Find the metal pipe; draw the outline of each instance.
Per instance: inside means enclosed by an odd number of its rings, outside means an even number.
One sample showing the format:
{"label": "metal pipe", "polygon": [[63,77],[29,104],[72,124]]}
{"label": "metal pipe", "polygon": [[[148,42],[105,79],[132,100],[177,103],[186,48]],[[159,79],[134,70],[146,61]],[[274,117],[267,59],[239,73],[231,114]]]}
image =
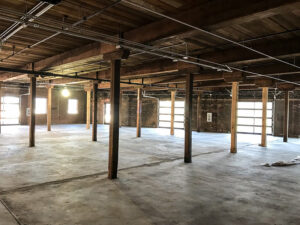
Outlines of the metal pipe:
{"label": "metal pipe", "polygon": [[[26,24],[35,28],[39,28],[45,30],[57,32],[60,32],[67,35],[99,42],[115,45],[121,42],[126,43],[135,44],[139,47],[134,47],[130,45],[126,45],[122,44],[125,48],[132,49],[141,52],[146,52],[149,54],[180,61],[195,65],[202,66],[221,71],[231,72],[231,69],[238,71],[247,73],[276,80],[283,82],[290,83],[300,86],[300,84],[298,83],[293,82],[270,76],[241,69],[234,67],[221,64],[218,64],[219,65],[226,67],[230,69],[230,71],[227,70],[223,68],[220,68],[208,65],[201,63],[191,61],[180,58],[162,54],[139,48],[141,46],[154,50],[156,49],[152,47],[131,41],[126,40],[115,36],[111,36],[95,32],[93,33],[98,33],[97,34],[102,37],[112,39],[110,40],[105,40],[89,36],[68,31],[69,30],[62,30],[31,22],[28,22],[28,24]],[[20,21],[17,19],[11,18],[3,16],[0,16],[0,19],[3,19],[9,21]],[[213,64],[217,64],[213,62],[205,60],[207,62],[209,62]],[[176,54],[171,52],[165,51],[162,52],[167,52],[171,54]],[[189,57],[199,60],[202,60],[194,57]],[[89,33],[86,29],[84,33]]]}
{"label": "metal pipe", "polygon": [[[120,38],[116,36],[112,36],[96,32],[85,30],[81,28],[78,32],[85,33],[92,33],[97,35],[101,37],[101,39],[92,37],[85,35],[69,31],[72,27],[60,29],[51,27],[44,25],[32,22],[28,22],[25,24],[34,28],[38,28],[49,31],[55,32],[59,32],[63,34],[80,38],[87,39],[108,44],[115,45],[119,45],[124,46],[129,49],[134,50],[141,52],[146,52],[149,54],[166,58],[173,60],[180,61],[216,70],[221,71],[232,72],[228,67],[228,66],[209,61],[197,58],[196,57],[196,62],[189,60],[184,59],[185,55],[164,50],[160,50],[150,46],[135,42]],[[0,20],[1,19],[9,21],[23,22],[23,21],[5,16],[0,16]],[[200,63],[199,61],[203,61],[205,63]],[[130,44],[125,46],[124,43]],[[109,39],[105,41],[103,38]],[[147,48],[145,49],[139,49],[141,48]],[[157,51],[160,53],[153,52]],[[209,66],[208,64],[213,64]],[[212,65],[216,65],[217,66],[212,66]]]}
{"label": "metal pipe", "polygon": [[[67,78],[78,79],[94,81],[109,82],[111,81],[108,79],[101,79],[86,77],[76,76],[68,75],[56,74],[48,72],[42,71],[36,71],[19,69],[9,68],[4,67],[0,67],[0,71],[7,72],[20,73],[25,74],[29,74],[37,76],[46,77],[58,77]],[[130,82],[122,81],[119,83],[127,84],[144,86],[168,88],[168,87],[164,85],[154,84],[146,84]]]}
{"label": "metal pipe", "polygon": [[[1,42],[3,43],[6,41],[16,33],[22,29],[26,27],[27,26],[21,23],[23,22],[16,22],[12,25],[1,34]],[[42,7],[45,3],[43,2],[39,2],[35,7],[31,9],[28,13],[21,17],[21,21],[22,19],[23,21],[30,15],[31,15]],[[48,4],[48,5],[34,16],[35,17],[28,20],[31,22],[33,22],[35,18],[39,17],[51,8],[54,6],[52,4]],[[21,24],[22,24],[21,26],[17,27],[17,26]]]}
{"label": "metal pipe", "polygon": [[[40,2],[32,8],[28,13],[21,17],[21,20],[24,20],[25,19],[27,15],[31,15],[32,14],[44,4],[44,2]],[[2,40],[5,35],[6,35],[18,25],[21,23],[18,22],[16,22],[13,24],[8,28],[5,31],[4,30],[0,36],[0,37]]]}
{"label": "metal pipe", "polygon": [[[85,17],[80,20],[76,22],[71,25],[73,27],[75,27],[96,16],[102,13],[108,9],[109,9],[114,6],[120,3],[122,1],[120,0],[119,0],[115,2],[94,13],[89,16]],[[1,59],[1,63],[2,62],[5,60],[10,58],[11,57],[22,53],[28,49],[30,49],[51,39],[60,34],[61,34],[61,32],[57,32],[42,40],[41,40],[36,43],[26,47],[19,51],[11,55],[6,57],[6,58]],[[32,19],[28,20],[31,22],[32,22]]]}
{"label": "metal pipe", "polygon": [[263,56],[293,67],[299,69],[300,69],[300,66],[295,65],[291,63],[285,61],[269,55],[254,49],[239,43],[228,38],[226,38],[220,35],[216,34],[213,33],[198,27],[194,26],[190,24],[179,20],[170,16],[168,16],[162,13],[157,12],[153,10],[147,8],[141,5],[131,2],[127,0],[122,0],[122,2],[126,3],[133,6],[149,12],[160,16],[162,17],[178,23],[191,28],[215,37],[231,43],[261,55]]}

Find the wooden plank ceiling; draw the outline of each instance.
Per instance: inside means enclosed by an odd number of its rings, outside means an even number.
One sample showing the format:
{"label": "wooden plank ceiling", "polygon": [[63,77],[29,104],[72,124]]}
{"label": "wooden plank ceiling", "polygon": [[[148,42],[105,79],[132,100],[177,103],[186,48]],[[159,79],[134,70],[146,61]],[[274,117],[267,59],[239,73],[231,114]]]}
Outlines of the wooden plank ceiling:
{"label": "wooden plank ceiling", "polygon": [[[233,45],[223,40],[202,32],[191,29],[162,18],[150,12],[141,10],[122,1],[107,9],[102,10],[116,2],[109,0],[63,0],[33,21],[38,24],[46,25],[56,29],[70,26],[97,11],[104,10],[98,15],[85,21],[76,27],[75,32],[85,35],[87,32],[95,37],[99,34],[114,36],[124,33],[124,38],[177,53],[186,54],[219,63],[223,63],[241,68],[252,68],[258,72],[270,74],[280,72],[280,76],[295,80],[299,78],[299,70]],[[184,17],[183,21],[193,22],[191,24],[261,51],[300,66],[300,26],[300,1],[279,1],[251,0],[242,1],[232,0],[228,1],[212,0],[130,0],[133,2],[160,13],[178,18]],[[108,63],[102,60],[102,53],[103,45],[97,44],[92,40],[61,34],[47,40],[33,47],[29,47],[56,33],[35,27],[27,26],[16,33],[1,45],[0,58],[0,67],[29,69],[29,65],[33,62],[42,65],[39,69],[61,74],[95,76],[95,71],[102,71],[100,75],[107,78],[108,74]],[[181,77],[180,71],[195,66],[132,50],[129,59],[123,62],[123,80],[139,78],[139,75],[145,77],[163,77],[164,82],[169,79],[171,83]],[[0,0],[0,34],[13,24],[6,17],[18,19],[40,2],[36,0]],[[15,74],[0,72],[0,81],[28,82],[19,74]],[[206,75],[217,76],[215,71],[198,68]],[[68,83],[68,80],[59,79],[58,83]],[[47,80],[50,78],[44,78],[39,81]],[[268,72],[266,68],[271,68]]]}

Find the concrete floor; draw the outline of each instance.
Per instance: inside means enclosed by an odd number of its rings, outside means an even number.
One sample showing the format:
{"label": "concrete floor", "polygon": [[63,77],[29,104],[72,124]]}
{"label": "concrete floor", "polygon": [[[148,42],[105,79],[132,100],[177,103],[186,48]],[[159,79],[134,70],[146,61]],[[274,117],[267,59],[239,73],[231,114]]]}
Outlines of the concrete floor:
{"label": "concrete floor", "polygon": [[98,142],[91,142],[91,130],[87,131],[84,125],[56,125],[51,132],[46,132],[45,126],[37,127],[36,148],[28,148],[28,127],[4,127],[0,136],[0,225],[85,225],[128,224],[132,225],[155,224],[172,225],[177,224],[222,225],[245,224],[300,225],[300,165],[288,167],[264,167],[260,164],[284,160],[291,160],[300,155],[300,139],[290,139],[288,143],[282,143],[282,138],[268,137],[268,148],[258,147],[260,136],[250,135],[238,135],[238,154],[229,154],[230,134],[193,133],[193,164],[183,164],[183,130],[178,130],[172,138],[167,129],[142,129],[142,138],[135,138],[135,128],[121,128],[120,135],[119,179],[113,181],[107,180],[108,126],[98,126]]}

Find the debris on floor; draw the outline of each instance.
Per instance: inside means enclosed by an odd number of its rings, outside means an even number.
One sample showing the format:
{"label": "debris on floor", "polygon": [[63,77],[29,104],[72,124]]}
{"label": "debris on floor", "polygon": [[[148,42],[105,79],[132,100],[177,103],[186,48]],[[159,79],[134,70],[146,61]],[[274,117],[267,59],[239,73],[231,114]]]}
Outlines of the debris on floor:
{"label": "debris on floor", "polygon": [[297,156],[296,158],[290,161],[280,161],[270,164],[269,163],[263,164],[263,166],[268,167],[280,167],[291,166],[295,165],[300,164],[300,156]]}

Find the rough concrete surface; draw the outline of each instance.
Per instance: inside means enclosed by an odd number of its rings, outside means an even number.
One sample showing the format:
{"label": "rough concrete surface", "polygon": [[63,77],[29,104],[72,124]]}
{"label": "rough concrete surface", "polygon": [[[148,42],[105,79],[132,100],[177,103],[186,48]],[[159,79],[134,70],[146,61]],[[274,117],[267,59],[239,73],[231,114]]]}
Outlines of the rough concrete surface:
{"label": "rough concrete surface", "polygon": [[[266,168],[261,164],[293,159],[300,155],[300,139],[290,139],[288,143],[283,143],[281,138],[268,137],[268,148],[259,147],[260,136],[250,135],[238,135],[238,154],[229,154],[230,138],[229,134],[201,133],[193,133],[193,164],[183,164],[183,130],[177,130],[174,137],[170,136],[168,129],[142,129],[142,138],[135,138],[135,128],[121,127],[120,135],[119,179],[112,181],[107,179],[108,126],[98,126],[98,142],[91,142],[91,130],[85,130],[85,125],[56,125],[51,132],[46,132],[45,126],[37,127],[36,148],[28,148],[28,127],[4,127],[0,136],[0,197],[3,202],[16,217],[20,225],[77,225],[122,224],[162,224],[233,225],[237,224],[286,225],[300,225],[300,166]],[[0,225],[17,224],[4,206],[0,204]]]}

